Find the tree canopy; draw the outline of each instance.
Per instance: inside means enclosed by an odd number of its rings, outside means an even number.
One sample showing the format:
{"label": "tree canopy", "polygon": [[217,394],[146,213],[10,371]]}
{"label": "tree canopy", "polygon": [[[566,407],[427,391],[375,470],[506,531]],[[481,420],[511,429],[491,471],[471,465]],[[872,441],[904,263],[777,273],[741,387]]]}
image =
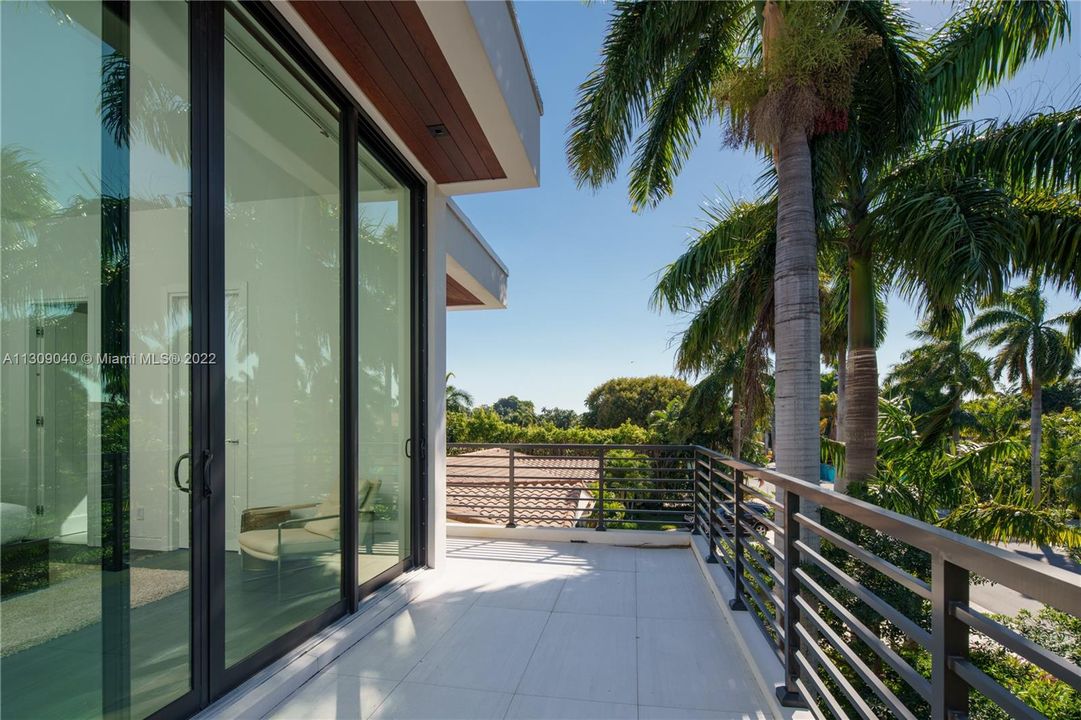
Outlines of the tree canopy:
{"label": "tree canopy", "polygon": [[650,414],[657,410],[666,410],[670,402],[676,398],[686,399],[692,387],[684,381],[673,377],[655,375],[635,378],[631,377],[615,378],[595,387],[584,400],[588,411],[582,415],[582,424],[587,427],[604,428],[614,428],[628,422],[641,427],[648,427]]}

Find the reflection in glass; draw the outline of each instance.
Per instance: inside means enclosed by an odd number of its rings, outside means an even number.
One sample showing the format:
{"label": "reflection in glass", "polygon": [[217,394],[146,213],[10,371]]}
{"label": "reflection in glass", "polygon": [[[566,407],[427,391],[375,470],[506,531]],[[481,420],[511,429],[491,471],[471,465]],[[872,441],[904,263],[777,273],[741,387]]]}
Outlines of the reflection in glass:
{"label": "reflection in glass", "polygon": [[[0,367],[0,645],[0,716],[16,718],[92,718],[116,712],[142,718],[190,689],[189,499],[172,482],[173,460],[188,449],[190,428],[186,368],[86,361],[85,353],[188,351],[188,235],[189,211],[187,7],[182,3],[133,3],[127,21],[113,15],[96,2],[2,3],[2,17],[2,239],[0,245],[0,354],[16,359]],[[31,365],[24,353],[53,360]]]}
{"label": "reflection in glass", "polygon": [[362,584],[398,564],[410,554],[410,461],[406,453],[410,430],[410,329],[410,224],[409,191],[388,172],[363,146],[359,148],[358,180],[359,198],[358,242],[359,427],[358,482],[359,536],[358,578]]}
{"label": "reflection in glass", "polygon": [[290,629],[324,611],[340,599],[341,544],[340,523],[340,206],[338,116],[335,108],[241,9],[230,6],[226,17],[225,96],[226,248],[226,479],[225,648],[227,665],[235,664]]}

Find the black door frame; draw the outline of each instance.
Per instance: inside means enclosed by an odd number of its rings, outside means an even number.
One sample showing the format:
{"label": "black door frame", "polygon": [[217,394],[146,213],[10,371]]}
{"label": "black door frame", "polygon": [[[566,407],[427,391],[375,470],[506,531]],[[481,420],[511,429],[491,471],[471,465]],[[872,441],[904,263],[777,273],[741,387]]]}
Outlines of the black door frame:
{"label": "black door frame", "polygon": [[426,564],[427,458],[427,282],[426,183],[272,4],[263,0],[245,0],[240,4],[320,90],[339,106],[341,122],[340,152],[342,204],[341,391],[341,498],[355,498],[357,489],[358,370],[357,303],[359,272],[356,249],[357,215],[357,146],[362,142],[411,193],[411,411],[412,419],[410,556],[366,584],[357,583],[357,509],[354,502],[342,502],[342,577],[340,601],[274,640],[249,657],[228,668],[224,667],[225,489],[225,259],[224,98],[225,2],[189,2],[189,56],[191,79],[191,194],[190,272],[193,354],[208,353],[218,362],[191,366],[192,459],[191,528],[191,655],[192,691],[151,715],[162,720],[193,715],[336,620],[356,611],[364,597],[401,573]]}

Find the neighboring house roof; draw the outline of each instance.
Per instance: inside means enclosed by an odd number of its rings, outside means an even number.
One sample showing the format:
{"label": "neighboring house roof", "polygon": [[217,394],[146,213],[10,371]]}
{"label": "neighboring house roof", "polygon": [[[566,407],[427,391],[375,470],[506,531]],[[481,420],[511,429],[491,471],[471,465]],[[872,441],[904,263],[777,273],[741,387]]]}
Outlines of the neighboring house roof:
{"label": "neighboring house roof", "polygon": [[[592,511],[595,501],[587,483],[597,479],[599,461],[595,458],[571,457],[541,457],[515,451],[515,514],[517,523],[549,527],[573,527]],[[465,523],[502,524],[507,523],[510,494],[509,469],[509,450],[502,448],[489,448],[447,458],[447,519]]]}

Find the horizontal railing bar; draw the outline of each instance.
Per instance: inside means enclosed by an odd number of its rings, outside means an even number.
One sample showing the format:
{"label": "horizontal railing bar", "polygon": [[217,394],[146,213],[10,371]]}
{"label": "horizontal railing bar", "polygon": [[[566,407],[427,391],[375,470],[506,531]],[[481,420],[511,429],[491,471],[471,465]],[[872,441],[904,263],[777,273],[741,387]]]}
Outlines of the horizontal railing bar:
{"label": "horizontal railing bar", "polygon": [[[778,548],[776,543],[772,542],[760,533],[753,525],[740,518],[740,524],[744,531],[753,536],[762,546],[766,547],[769,551],[778,561],[783,562],[783,552]],[[783,535],[778,535],[778,543],[783,541]]]}
{"label": "horizontal railing bar", "polygon": [[775,586],[779,588],[784,585],[783,579],[779,572],[768,562],[764,559],[752,545],[741,540],[741,546],[745,553],[749,554],[754,563],[747,563],[748,569],[754,569],[755,565],[767,573],[774,582]]}
{"label": "horizontal railing bar", "polygon": [[718,528],[716,523],[714,523],[713,528],[714,536],[715,540],[723,540],[730,547],[735,548],[731,544],[730,532],[723,532],[724,529],[722,525],[722,531],[718,533]]}
{"label": "horizontal railing bar", "polygon": [[744,482],[741,487],[745,495],[750,495],[759,500],[769,505],[775,509],[780,511],[783,507],[783,504],[774,498],[769,496]]}
{"label": "horizontal railing bar", "polygon": [[[751,563],[744,562],[742,568],[750,576],[744,578],[745,583],[749,579],[760,594],[770,597],[780,613],[784,613],[784,602],[782,597],[775,595],[771,586],[767,584],[758,572],[754,568]],[[783,588],[783,584],[779,584],[775,587],[779,590]]]}
{"label": "horizontal railing bar", "polygon": [[711,511],[710,516],[717,522],[721,523],[723,528],[730,534],[734,534],[734,528],[731,520],[722,516],[714,511]]}
{"label": "horizontal railing bar", "polygon": [[[784,642],[782,633],[776,637],[771,636],[769,630],[758,615],[752,612],[751,615],[754,621],[752,626],[756,627],[771,649],[774,655],[783,666],[784,662],[783,649]],[[775,633],[779,631],[774,629]]]}
{"label": "horizontal railing bar", "polygon": [[801,540],[796,540],[796,545],[802,556],[809,559],[855,596],[884,618],[899,628],[903,633],[926,649],[931,649],[931,633],[925,630],[881,598],[861,585],[846,573],[838,568]]}
{"label": "horizontal railing bar", "polygon": [[997,642],[1006,648],[1036,665],[1081,692],[1081,668],[1062,657],[1037,644],[1008,627],[997,622],[968,605],[962,604],[951,605],[952,614],[970,627]]}
{"label": "horizontal railing bar", "polygon": [[779,647],[783,645],[784,629],[776,620],[774,616],[777,612],[783,613],[782,604],[773,595],[769,596],[779,609],[770,611],[770,601],[764,597],[754,588],[744,583],[743,588],[746,597],[750,599],[761,615],[752,613],[753,619],[760,625],[764,623],[776,634],[776,640],[766,635],[770,640],[771,644],[775,644]]}
{"label": "horizontal railing bar", "polygon": [[917,718],[854,651],[825,621],[819,614],[804,598],[797,595],[795,601],[802,611],[797,630],[804,639],[811,637],[803,625],[804,614],[814,625],[817,632],[824,636],[845,661],[890,709],[895,716],[909,720],[917,720]]}
{"label": "horizontal railing bar", "polygon": [[950,657],[948,664],[950,669],[969,685],[973,689],[986,697],[1001,708],[1012,718],[1022,720],[1049,720],[1046,716],[1035,710],[1004,688],[992,678],[984,673],[970,661],[957,657]]}
{"label": "horizontal railing bar", "polygon": [[[606,502],[615,499],[622,501],[626,500],[636,507],[646,506],[655,507],[668,507],[670,512],[688,513],[692,506],[690,499],[613,498],[607,491],[605,497]],[[570,502],[574,501],[573,497],[567,494],[557,495],[535,495],[536,489],[524,488],[517,488],[518,492],[515,498],[517,506],[518,501],[530,502],[535,501],[551,501]],[[460,498],[472,502],[481,502],[507,505],[507,501],[481,494],[461,493],[447,493],[447,499]],[[596,500],[596,497],[582,497],[583,501],[589,499]]]}
{"label": "horizontal railing bar", "polygon": [[458,442],[448,443],[447,448],[452,449],[543,449],[594,450],[594,452],[616,450],[629,450],[652,451],[675,453],[687,453],[683,457],[689,459],[695,448],[691,446],[652,444],[645,444],[639,445],[629,444],[549,443],[481,443]]}
{"label": "horizontal railing bar", "polygon": [[714,491],[721,494],[723,498],[714,497],[715,505],[719,500],[721,503],[734,502],[734,495],[727,489],[720,485],[714,485]]}
{"label": "horizontal railing bar", "polygon": [[930,681],[913,668],[898,654],[869,629],[865,624],[822,587],[803,568],[796,568],[795,573],[801,585],[809,590],[840,620],[852,631],[916,692],[927,702],[931,702],[931,686]]}
{"label": "horizontal railing bar", "polygon": [[1076,593],[1077,575],[1066,569],[1048,565],[1005,549],[990,545],[849,496],[794,477],[732,459],[706,448],[698,447],[699,452],[726,466],[740,469],[747,475],[759,478],[777,487],[790,490],[799,496],[921,550],[942,555],[947,561],[1077,617],[1081,617],[1081,593]]}
{"label": "horizontal railing bar", "polygon": [[[803,641],[800,645],[801,650],[805,647],[811,650],[819,665],[824,668],[836,685],[841,689],[849,703],[853,706],[864,720],[879,720],[877,715],[856,689],[840,670],[826,655],[817,641],[802,624],[796,624],[797,632]],[[846,712],[830,709],[838,713],[838,717],[847,718]],[[808,666],[812,663],[805,657]],[[814,671],[813,676],[817,677],[818,673]]]}
{"label": "horizontal railing bar", "polygon": [[776,533],[783,535],[783,530],[777,523],[744,504],[742,504],[740,509],[745,514],[749,515],[768,527],[769,527]]}
{"label": "horizontal railing bar", "polygon": [[[803,654],[803,670],[809,673],[813,683],[816,679],[825,689],[826,681],[818,673],[817,669],[812,661],[812,657],[819,667],[824,668],[832,681],[836,684],[849,702],[864,720],[880,720],[875,712],[844,675],[840,668],[832,662],[805,627],[797,625],[796,630],[802,640],[798,653]],[[838,717],[848,720],[850,714],[846,713],[835,695],[833,699],[837,706],[830,706],[829,710]],[[811,657],[802,652],[806,648],[812,652]]]}
{"label": "horizontal railing bar", "polygon": [[[619,493],[630,495],[639,493],[649,495],[665,494],[690,497],[690,487],[669,488],[657,487],[628,487],[630,488],[612,486],[611,483],[631,482],[627,480],[605,477],[606,488],[606,492]],[[638,479],[634,482],[641,482]]]}
{"label": "horizontal railing bar", "polygon": [[821,537],[847,552],[851,555],[924,599],[931,600],[931,590],[929,584],[874,554],[846,538],[827,528],[820,523],[801,513],[797,513],[796,518],[799,523]]}
{"label": "horizontal railing bar", "polygon": [[[831,694],[823,696],[823,692],[827,692],[824,687],[821,690],[816,686],[812,695],[812,689],[803,681],[802,676],[795,680],[795,684],[804,698],[808,699],[808,708],[816,720],[832,720],[835,718],[844,718],[843,714],[838,715],[831,710],[831,714],[828,718],[823,711],[819,708],[817,703],[810,701],[813,696],[820,697],[828,706],[832,702],[835,706],[837,702]],[[802,666],[808,665],[806,658],[802,652],[797,651],[796,656],[797,662]],[[818,677],[805,670],[809,677]]]}

